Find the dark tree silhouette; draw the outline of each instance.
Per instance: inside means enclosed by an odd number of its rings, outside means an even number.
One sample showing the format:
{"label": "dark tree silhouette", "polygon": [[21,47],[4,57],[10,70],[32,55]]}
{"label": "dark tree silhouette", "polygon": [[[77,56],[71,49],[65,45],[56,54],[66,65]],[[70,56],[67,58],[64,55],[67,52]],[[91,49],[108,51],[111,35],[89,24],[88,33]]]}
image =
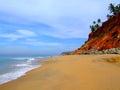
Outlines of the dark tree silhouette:
{"label": "dark tree silhouette", "polygon": [[101,19],[97,19],[99,20],[96,22],[101,23]]}
{"label": "dark tree silhouette", "polygon": [[110,14],[111,13],[115,15],[116,14],[115,5],[111,3],[112,4],[109,4],[108,10],[110,10]]}
{"label": "dark tree silhouette", "polygon": [[[112,4],[109,4],[108,10],[110,10],[110,14],[107,14],[107,17],[108,19],[114,16],[119,13],[120,13],[120,4],[119,4],[115,6],[115,5],[111,3]],[[101,24],[101,19],[96,20],[98,21],[93,21],[93,25],[90,25],[90,28],[93,33],[95,31],[101,26],[102,22]]]}
{"label": "dark tree silhouette", "polygon": [[115,6],[115,5],[111,3],[112,4],[109,4],[108,10],[110,10],[110,12],[113,16],[117,14],[118,13],[120,13],[120,4],[119,4]]}
{"label": "dark tree silhouette", "polygon": [[90,28],[92,32],[96,31],[101,25],[101,19],[98,19],[96,23],[96,21],[93,21],[93,25],[90,25]]}
{"label": "dark tree silhouette", "polygon": [[94,25],[90,25],[90,28],[93,33],[96,29]]}

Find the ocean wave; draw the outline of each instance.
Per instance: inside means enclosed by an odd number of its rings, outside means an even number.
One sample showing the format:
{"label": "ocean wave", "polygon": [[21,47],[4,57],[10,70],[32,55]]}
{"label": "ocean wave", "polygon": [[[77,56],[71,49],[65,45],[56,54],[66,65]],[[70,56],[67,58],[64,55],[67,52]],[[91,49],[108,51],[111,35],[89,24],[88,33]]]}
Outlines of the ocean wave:
{"label": "ocean wave", "polygon": [[31,58],[27,59],[23,62],[21,63],[11,65],[14,67],[28,67],[33,65],[33,62],[36,60],[34,58]]}
{"label": "ocean wave", "polygon": [[[31,70],[39,67],[41,65],[33,65],[35,66],[30,66],[25,68],[21,68],[15,71],[14,71],[0,75],[0,84],[3,84],[12,80],[14,80],[24,75],[25,75],[25,73]],[[21,63],[21,65],[22,65],[22,64]],[[18,64],[18,66],[19,66],[19,65]]]}
{"label": "ocean wave", "polygon": [[7,61],[5,62],[9,64],[9,66],[7,66],[6,70],[5,68],[6,72],[4,72],[1,74],[0,75],[0,84],[3,84],[12,80],[14,80],[24,75],[25,75],[26,72],[38,67],[43,63],[36,62],[35,60],[38,60],[47,58],[49,57],[43,57],[40,56],[36,57],[13,57],[6,59]]}
{"label": "ocean wave", "polygon": [[34,58],[25,59],[27,60],[27,63],[31,63],[33,61],[37,59]]}
{"label": "ocean wave", "polygon": [[12,65],[17,67],[21,67],[32,66],[30,65],[26,63],[27,64],[20,64]]}
{"label": "ocean wave", "polygon": [[11,59],[20,60],[25,60],[29,58],[21,57],[15,57]]}
{"label": "ocean wave", "polygon": [[47,58],[45,57],[40,56],[36,57],[15,57],[11,59],[20,60],[38,60],[43,58]]}

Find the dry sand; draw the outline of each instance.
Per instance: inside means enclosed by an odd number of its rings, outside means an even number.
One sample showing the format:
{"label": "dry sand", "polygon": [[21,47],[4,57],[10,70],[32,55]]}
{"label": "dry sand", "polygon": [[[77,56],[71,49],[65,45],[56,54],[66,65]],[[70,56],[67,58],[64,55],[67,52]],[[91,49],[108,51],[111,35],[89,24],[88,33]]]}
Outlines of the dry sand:
{"label": "dry sand", "polygon": [[102,59],[117,57],[119,56],[120,58],[120,55],[79,55],[80,56],[76,55],[72,56],[64,56],[54,57],[48,60],[47,61],[46,63],[42,65],[42,67],[35,69],[29,72],[24,76],[18,79],[2,85],[0,85],[0,90],[120,90],[120,66],[113,63],[104,62],[104,60]]}

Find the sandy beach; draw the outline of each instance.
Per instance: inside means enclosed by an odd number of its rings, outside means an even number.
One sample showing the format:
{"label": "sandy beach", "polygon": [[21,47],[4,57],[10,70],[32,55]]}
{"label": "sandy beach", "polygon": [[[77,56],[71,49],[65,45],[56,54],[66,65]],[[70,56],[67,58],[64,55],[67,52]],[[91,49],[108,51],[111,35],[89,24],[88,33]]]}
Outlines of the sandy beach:
{"label": "sandy beach", "polygon": [[45,61],[45,63],[40,67],[31,71],[30,71],[25,75],[18,79],[7,83],[2,85],[0,85],[0,90],[120,90],[120,64],[106,62],[105,60],[108,60],[116,57],[120,57],[120,55],[71,55],[67,56],[63,56],[53,57]]}

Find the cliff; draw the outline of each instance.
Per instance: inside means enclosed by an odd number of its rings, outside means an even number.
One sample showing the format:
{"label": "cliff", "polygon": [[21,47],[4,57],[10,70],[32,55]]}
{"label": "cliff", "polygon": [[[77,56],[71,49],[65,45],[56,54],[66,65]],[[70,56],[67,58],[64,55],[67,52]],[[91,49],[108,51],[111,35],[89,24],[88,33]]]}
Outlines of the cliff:
{"label": "cliff", "polygon": [[90,33],[89,36],[88,40],[86,41],[84,45],[83,45],[72,53],[74,54],[78,54],[86,51],[93,50],[93,49],[98,51],[102,51],[108,49],[115,48],[119,48],[120,46],[120,14],[116,14],[116,15],[110,18],[105,22],[103,23],[101,27],[100,27],[95,31]]}

